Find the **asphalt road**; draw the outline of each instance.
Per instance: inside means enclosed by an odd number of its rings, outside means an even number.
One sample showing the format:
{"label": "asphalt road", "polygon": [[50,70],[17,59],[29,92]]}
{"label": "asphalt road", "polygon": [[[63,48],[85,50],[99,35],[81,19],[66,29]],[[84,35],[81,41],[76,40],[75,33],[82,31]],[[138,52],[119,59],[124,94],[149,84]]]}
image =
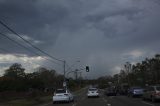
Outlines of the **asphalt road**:
{"label": "asphalt road", "polygon": [[88,90],[84,89],[80,91],[75,94],[75,102],[69,103],[59,103],[55,104],[49,103],[41,106],[160,106],[160,102],[154,103],[153,103],[149,101],[144,101],[140,98],[133,98],[125,96],[110,96],[108,97],[104,95],[103,91],[100,92],[100,94],[101,94],[99,98],[87,98],[86,94]]}

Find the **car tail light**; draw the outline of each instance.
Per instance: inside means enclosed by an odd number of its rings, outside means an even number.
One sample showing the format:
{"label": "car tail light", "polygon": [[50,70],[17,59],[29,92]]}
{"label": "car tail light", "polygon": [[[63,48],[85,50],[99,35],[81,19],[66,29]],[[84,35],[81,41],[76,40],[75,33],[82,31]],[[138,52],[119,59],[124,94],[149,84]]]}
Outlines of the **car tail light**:
{"label": "car tail light", "polygon": [[153,95],[156,96],[160,96],[160,92],[154,92]]}

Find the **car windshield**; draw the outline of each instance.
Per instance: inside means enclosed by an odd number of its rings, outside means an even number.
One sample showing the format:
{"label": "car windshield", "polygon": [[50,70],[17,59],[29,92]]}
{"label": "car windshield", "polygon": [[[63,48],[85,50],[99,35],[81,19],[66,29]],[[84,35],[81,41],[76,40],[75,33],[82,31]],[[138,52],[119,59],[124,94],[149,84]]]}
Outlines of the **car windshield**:
{"label": "car windshield", "polygon": [[134,87],[131,89],[143,89],[140,87]]}
{"label": "car windshield", "polygon": [[97,91],[97,89],[95,88],[90,88],[89,91]]}
{"label": "car windshield", "polygon": [[58,89],[57,91],[56,89],[56,93],[66,93],[66,90],[62,89]]}

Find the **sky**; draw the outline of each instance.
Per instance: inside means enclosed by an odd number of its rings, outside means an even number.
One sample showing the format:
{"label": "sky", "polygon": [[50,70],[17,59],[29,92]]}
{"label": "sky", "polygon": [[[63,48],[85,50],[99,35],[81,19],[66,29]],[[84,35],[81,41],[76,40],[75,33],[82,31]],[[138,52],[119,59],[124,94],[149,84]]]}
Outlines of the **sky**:
{"label": "sky", "polygon": [[[82,74],[84,78],[96,78],[107,75],[113,75],[119,72],[127,61],[133,64],[143,61],[146,57],[151,58],[156,54],[160,53],[160,11],[160,0],[0,0],[0,21],[2,21],[30,43],[58,59],[65,60],[67,63],[66,68],[67,72],[77,69],[83,69],[87,64],[90,68],[90,72],[88,73],[82,70]],[[5,69],[6,69],[14,63],[20,63],[26,70],[26,72],[34,72],[37,67],[41,66],[50,69],[55,69],[59,73],[63,74],[63,62],[51,59],[30,46],[21,39],[8,30],[2,25],[0,25],[0,32],[6,35],[12,39],[30,49],[30,51],[25,49],[9,40],[0,34],[0,75],[3,75]],[[40,55],[32,53],[35,52]]]}

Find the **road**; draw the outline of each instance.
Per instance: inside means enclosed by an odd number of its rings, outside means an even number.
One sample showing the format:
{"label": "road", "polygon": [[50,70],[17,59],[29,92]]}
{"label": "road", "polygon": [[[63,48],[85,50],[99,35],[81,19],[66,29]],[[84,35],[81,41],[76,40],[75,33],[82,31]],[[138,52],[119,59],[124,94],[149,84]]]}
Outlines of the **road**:
{"label": "road", "polygon": [[101,94],[99,98],[87,98],[86,94],[87,90],[85,89],[82,90],[75,94],[75,102],[71,103],[61,103],[55,104],[49,103],[41,106],[160,106],[160,102],[154,103],[153,103],[149,101],[144,101],[140,98],[131,98],[130,96],[130,98],[126,96],[112,96],[108,97],[104,95],[103,91],[101,90],[100,94]]}

